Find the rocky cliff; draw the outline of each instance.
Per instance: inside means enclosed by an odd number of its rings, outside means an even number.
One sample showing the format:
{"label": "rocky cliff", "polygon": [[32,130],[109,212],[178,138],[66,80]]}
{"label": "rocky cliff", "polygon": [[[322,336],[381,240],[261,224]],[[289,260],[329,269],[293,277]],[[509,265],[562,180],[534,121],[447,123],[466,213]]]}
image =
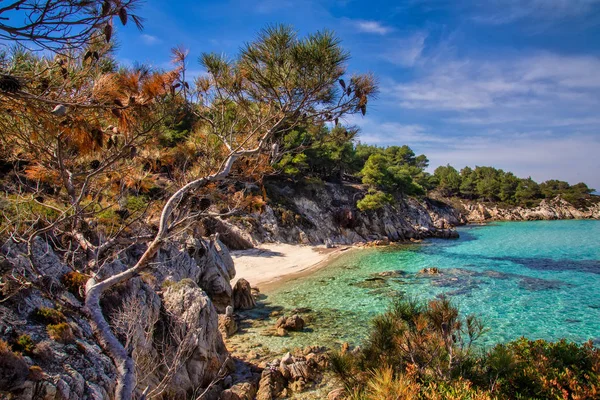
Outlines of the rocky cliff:
{"label": "rocky cliff", "polygon": [[559,196],[551,200],[542,200],[538,206],[532,208],[516,207],[506,208],[493,204],[461,202],[460,212],[468,222],[503,221],[520,221],[543,220],[574,219],[600,219],[600,202],[596,202],[590,201],[580,207],[576,207]]}
{"label": "rocky cliff", "polygon": [[[217,239],[189,238],[161,249],[153,268],[106,293],[102,300],[102,308],[118,336],[135,361],[138,393],[149,387],[148,395],[157,398],[185,398],[194,392],[209,385],[228,360],[228,353],[218,328],[218,311],[232,304],[232,289],[229,282],[235,275],[234,265],[226,247]],[[0,258],[3,276],[9,272],[15,278],[23,274],[31,276],[33,267],[43,278],[41,282],[18,288],[18,280],[2,282],[0,311],[0,398],[69,400],[90,399],[111,399],[114,392],[117,373],[115,365],[99,346],[85,313],[79,289],[73,285],[73,271],[52,246],[42,239],[37,239],[32,246],[32,263],[28,262],[26,245],[9,242],[1,249]],[[101,277],[107,277],[125,270],[144,249],[140,246],[129,250],[101,268]]]}
{"label": "rocky cliff", "polygon": [[551,200],[542,200],[538,206],[530,208],[518,207],[502,207],[498,204],[471,202],[453,199],[416,198],[396,196],[394,203],[373,211],[360,211],[355,203],[367,193],[363,185],[322,183],[316,184],[295,184],[288,182],[272,182],[265,185],[267,202],[260,211],[223,220],[212,221],[210,232],[219,232],[228,246],[235,249],[247,248],[262,242],[276,242],[308,244],[348,244],[389,239],[393,241],[431,237],[453,238],[458,236],[454,227],[468,223],[479,223],[489,221],[509,221],[600,218],[600,203],[595,197],[576,206],[559,197]]}
{"label": "rocky cliff", "polygon": [[462,215],[449,205],[442,202],[426,199],[421,201],[411,198],[398,196],[393,203],[373,211],[359,211],[355,203],[367,193],[362,185],[324,183],[303,185],[280,182],[265,185],[269,202],[258,212],[228,219],[227,223],[234,227],[230,232],[222,231],[224,241],[235,245],[244,241],[253,243],[268,242],[277,242],[311,244],[315,245],[325,243],[348,244],[386,239],[393,241],[431,237],[451,238],[458,236],[453,227],[467,222]]}

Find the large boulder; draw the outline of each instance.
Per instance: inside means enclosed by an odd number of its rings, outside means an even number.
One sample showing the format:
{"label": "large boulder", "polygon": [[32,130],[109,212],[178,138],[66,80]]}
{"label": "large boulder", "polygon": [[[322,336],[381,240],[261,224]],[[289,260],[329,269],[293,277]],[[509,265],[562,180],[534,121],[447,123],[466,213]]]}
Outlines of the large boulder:
{"label": "large boulder", "polygon": [[238,383],[234,385],[230,388],[222,392],[218,400],[254,400],[257,392],[256,386],[249,382],[244,382],[242,383]]}
{"label": "large boulder", "polygon": [[216,238],[208,239],[189,237],[185,241],[184,248],[176,244],[168,245],[158,253],[157,259],[161,266],[155,274],[160,282],[168,281],[177,282],[183,279],[190,279],[196,283],[206,292],[218,312],[224,313],[227,306],[232,304],[232,288],[230,282],[235,276],[235,267],[228,249]]}
{"label": "large boulder", "polygon": [[217,313],[208,295],[191,280],[183,280],[167,288],[163,295],[164,310],[170,315],[172,328],[175,333],[180,332],[182,337],[179,338],[183,345],[189,347],[182,353],[189,355],[173,379],[172,388],[179,388],[182,394],[199,387],[206,387],[216,376],[228,357],[228,353],[218,329],[218,318]]}
{"label": "large boulder", "polygon": [[219,330],[224,338],[228,338],[234,335],[238,331],[238,326],[237,322],[233,316],[223,314],[218,315],[219,321]]}
{"label": "large boulder", "polygon": [[256,306],[256,302],[252,292],[252,289],[249,282],[242,278],[238,280],[233,289],[233,300],[234,308],[240,310],[246,310],[254,308]]}
{"label": "large boulder", "polygon": [[270,400],[277,399],[278,397],[286,387],[286,381],[281,373],[277,368],[277,366],[268,366],[262,373],[257,394],[256,396],[256,400]]}

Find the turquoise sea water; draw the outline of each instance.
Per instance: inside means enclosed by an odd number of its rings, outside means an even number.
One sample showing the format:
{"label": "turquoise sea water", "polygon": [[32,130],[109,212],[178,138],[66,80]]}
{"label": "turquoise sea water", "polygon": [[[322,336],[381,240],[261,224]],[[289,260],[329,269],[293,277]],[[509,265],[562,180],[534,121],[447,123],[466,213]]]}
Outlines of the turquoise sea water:
{"label": "turquoise sea water", "polygon": [[[460,228],[460,240],[429,240],[419,244],[397,246],[383,249],[359,250],[339,258],[331,264],[309,276],[290,281],[267,293],[264,302],[267,307],[290,309],[303,307],[311,309],[307,331],[284,338],[262,336],[259,331],[260,342],[274,350],[314,344],[332,346],[346,341],[358,345],[368,332],[369,321],[373,316],[384,311],[394,296],[403,295],[426,300],[445,294],[458,306],[463,314],[477,314],[490,330],[480,343],[485,346],[508,341],[522,336],[552,340],[565,338],[579,342],[591,339],[600,345],[600,221],[537,221],[533,222],[512,222]],[[417,272],[425,267],[438,267],[441,271],[440,276],[426,276]],[[383,279],[379,273],[396,271]]]}

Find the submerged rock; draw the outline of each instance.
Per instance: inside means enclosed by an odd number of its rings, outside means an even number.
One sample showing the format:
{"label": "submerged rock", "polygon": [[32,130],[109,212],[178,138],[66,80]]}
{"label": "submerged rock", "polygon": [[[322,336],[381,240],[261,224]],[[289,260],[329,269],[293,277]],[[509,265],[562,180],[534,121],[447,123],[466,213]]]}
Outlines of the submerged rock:
{"label": "submerged rock", "polygon": [[299,315],[295,314],[289,317],[282,316],[278,319],[275,325],[276,329],[282,328],[286,330],[293,331],[300,331],[304,329],[305,325],[305,321]]}
{"label": "submerged rock", "polygon": [[420,269],[419,274],[428,275],[440,275],[440,270],[436,267],[430,267],[428,268]]}

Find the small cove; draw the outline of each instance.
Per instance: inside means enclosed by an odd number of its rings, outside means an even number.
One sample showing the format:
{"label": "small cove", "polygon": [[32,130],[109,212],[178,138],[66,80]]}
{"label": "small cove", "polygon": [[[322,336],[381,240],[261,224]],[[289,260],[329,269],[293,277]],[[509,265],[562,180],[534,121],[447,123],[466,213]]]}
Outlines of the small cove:
{"label": "small cove", "polygon": [[[266,290],[261,302],[265,308],[255,311],[264,317],[272,310],[282,310],[287,314],[294,309],[311,309],[304,316],[308,322],[308,330],[284,338],[264,335],[265,326],[275,322],[276,316],[266,320],[264,324],[246,328],[247,340],[258,343],[274,351],[310,345],[338,346],[345,341],[358,346],[368,333],[370,319],[385,310],[395,297],[400,296],[429,300],[443,295],[449,297],[460,309],[463,315],[476,313],[490,330],[480,341],[480,345],[487,346],[512,340],[522,336],[534,339],[557,340],[563,338],[579,342],[591,339],[600,344],[600,221],[548,221],[496,223],[483,226],[460,227],[460,240],[431,239],[419,244],[396,245],[384,248],[353,251],[338,258],[325,267],[308,275],[289,280]],[[420,269],[436,266],[442,272],[438,275],[419,274]]]}

